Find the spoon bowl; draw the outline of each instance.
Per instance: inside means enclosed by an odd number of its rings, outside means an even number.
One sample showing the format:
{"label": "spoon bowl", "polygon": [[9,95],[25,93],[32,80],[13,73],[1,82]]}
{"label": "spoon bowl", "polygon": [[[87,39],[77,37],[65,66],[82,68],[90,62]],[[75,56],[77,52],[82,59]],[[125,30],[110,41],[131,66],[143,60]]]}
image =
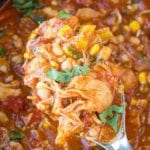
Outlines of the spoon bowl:
{"label": "spoon bowl", "polygon": [[[131,146],[127,138],[126,133],[125,121],[126,119],[126,113],[125,110],[122,116],[121,125],[119,130],[116,136],[109,142],[101,142],[96,140],[92,140],[92,142],[102,147],[107,150],[132,150]],[[124,89],[122,85],[121,85],[119,89],[120,89],[121,99],[122,106],[125,106],[125,98]]]}

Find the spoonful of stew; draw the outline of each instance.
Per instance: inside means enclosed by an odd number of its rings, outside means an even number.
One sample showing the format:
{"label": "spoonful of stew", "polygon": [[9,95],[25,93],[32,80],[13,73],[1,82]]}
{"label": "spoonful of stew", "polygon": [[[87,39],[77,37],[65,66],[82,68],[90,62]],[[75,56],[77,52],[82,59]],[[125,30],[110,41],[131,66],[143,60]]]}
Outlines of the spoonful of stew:
{"label": "spoonful of stew", "polygon": [[[25,74],[24,79],[24,83],[32,89],[32,95],[29,97],[37,107],[40,110],[52,117],[52,119],[58,121],[57,136],[55,140],[56,144],[63,145],[73,137],[71,136],[78,136],[98,144],[108,149],[112,148],[116,149],[117,143],[125,137],[125,121],[124,105],[124,100],[119,97],[119,92],[118,83],[120,80],[120,76],[118,68],[116,65],[109,61],[112,51],[108,44],[113,36],[109,28],[107,27],[99,29],[93,24],[80,24],[77,16],[73,16],[66,11],[60,11],[58,16],[42,23],[32,32],[27,43],[26,51],[24,55],[25,59],[23,67]],[[117,142],[108,142],[115,138]],[[103,141],[100,143],[97,141]]]}

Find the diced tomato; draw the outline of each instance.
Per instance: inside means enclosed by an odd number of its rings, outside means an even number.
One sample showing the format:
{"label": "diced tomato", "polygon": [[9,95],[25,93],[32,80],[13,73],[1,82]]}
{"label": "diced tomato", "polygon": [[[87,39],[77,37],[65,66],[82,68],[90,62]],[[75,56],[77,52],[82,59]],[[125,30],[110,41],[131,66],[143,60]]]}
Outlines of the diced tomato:
{"label": "diced tomato", "polygon": [[21,117],[25,125],[30,126],[34,126],[40,123],[42,118],[42,113],[34,107],[31,107],[31,108],[26,111],[25,111],[21,113]]}
{"label": "diced tomato", "polygon": [[8,111],[15,113],[17,113],[21,111],[22,110],[26,109],[27,105],[27,103],[25,102],[27,102],[26,98],[22,97],[9,97],[9,98],[3,101],[2,103],[2,107]]}
{"label": "diced tomato", "polygon": [[80,119],[85,123],[83,123],[85,126],[85,128],[90,126],[90,124],[91,126],[93,122],[92,115],[92,114],[87,112],[83,112],[80,117]]}

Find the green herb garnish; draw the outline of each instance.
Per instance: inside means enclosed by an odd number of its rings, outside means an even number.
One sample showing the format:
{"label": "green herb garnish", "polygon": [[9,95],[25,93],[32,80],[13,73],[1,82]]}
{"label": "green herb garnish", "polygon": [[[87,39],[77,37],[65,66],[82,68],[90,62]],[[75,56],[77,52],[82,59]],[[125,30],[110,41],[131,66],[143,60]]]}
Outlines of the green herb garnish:
{"label": "green herb garnish", "polygon": [[66,83],[70,81],[72,77],[79,75],[87,75],[89,72],[89,68],[86,66],[80,66],[79,65],[75,66],[72,70],[73,71],[68,71],[62,72],[64,71],[58,71],[55,69],[49,69],[47,72],[47,76],[51,79],[61,83]]}
{"label": "green herb garnish", "polygon": [[82,56],[82,54],[72,49],[69,49],[70,52],[78,59],[80,59]]}
{"label": "green herb garnish", "polygon": [[48,70],[47,74],[49,78],[58,82],[65,83],[70,81],[71,80],[71,76],[73,75],[71,75],[67,72],[58,71],[54,69],[49,69],[51,70]]}
{"label": "green herb garnish", "polygon": [[73,68],[72,72],[73,76],[82,75],[87,75],[89,72],[89,68],[87,66],[83,66],[77,65]]}
{"label": "green herb garnish", "polygon": [[17,9],[17,11],[21,13],[25,16],[27,16],[31,17],[32,15],[32,11],[35,9],[41,8],[42,6],[43,5],[36,0],[13,0],[12,2],[12,6]]}
{"label": "green herb garnish", "polygon": [[0,47],[0,57],[6,56],[5,55],[6,53],[4,48]]}
{"label": "green herb garnish", "polygon": [[68,12],[63,10],[58,13],[58,14],[61,19],[67,19],[71,17],[71,14]]}
{"label": "green herb garnish", "polygon": [[[119,120],[121,116],[122,115],[119,115],[123,113],[125,108],[123,107],[125,106],[121,106],[114,105],[110,106],[108,109],[104,110],[100,115],[99,113],[99,117],[104,124],[106,124],[110,125],[112,129],[116,132],[118,131],[118,125],[117,127],[118,123],[118,119]],[[118,114],[115,114],[116,113]]]}
{"label": "green herb garnish", "polygon": [[45,21],[47,20],[47,18],[38,16],[39,15],[35,15],[33,18],[33,21],[39,24],[40,24]]}
{"label": "green herb garnish", "polygon": [[0,31],[0,38],[4,36],[5,34],[5,32],[4,31]]}
{"label": "green herb garnish", "polygon": [[13,130],[15,131],[11,131],[10,136],[10,140],[15,141],[20,141],[25,137],[23,133],[17,130]]}

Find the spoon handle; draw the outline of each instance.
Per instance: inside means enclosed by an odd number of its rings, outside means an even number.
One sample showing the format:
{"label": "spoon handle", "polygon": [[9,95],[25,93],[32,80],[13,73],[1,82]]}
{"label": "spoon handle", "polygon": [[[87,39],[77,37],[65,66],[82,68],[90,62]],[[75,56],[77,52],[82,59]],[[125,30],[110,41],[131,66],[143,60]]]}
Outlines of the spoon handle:
{"label": "spoon handle", "polygon": [[125,133],[120,139],[110,144],[103,144],[99,142],[95,141],[94,142],[94,143],[99,145],[105,149],[106,150],[132,150],[131,146],[128,141]]}
{"label": "spoon handle", "polygon": [[115,150],[132,150],[131,146],[128,141],[125,133],[122,137],[123,138],[121,138],[115,142],[111,144],[112,149]]}

